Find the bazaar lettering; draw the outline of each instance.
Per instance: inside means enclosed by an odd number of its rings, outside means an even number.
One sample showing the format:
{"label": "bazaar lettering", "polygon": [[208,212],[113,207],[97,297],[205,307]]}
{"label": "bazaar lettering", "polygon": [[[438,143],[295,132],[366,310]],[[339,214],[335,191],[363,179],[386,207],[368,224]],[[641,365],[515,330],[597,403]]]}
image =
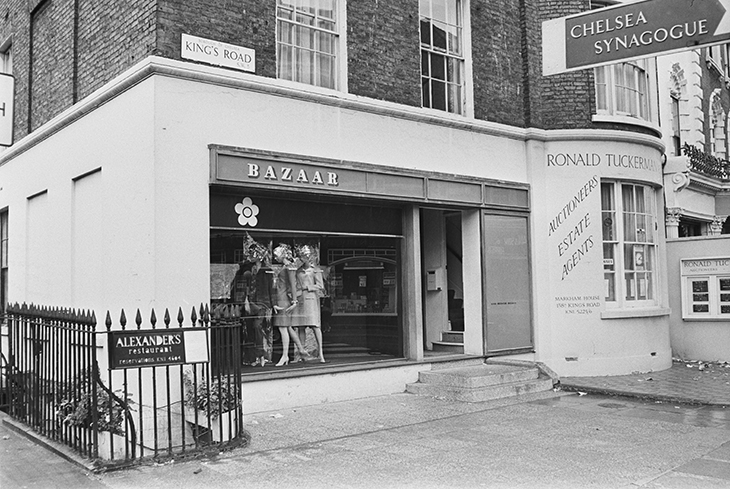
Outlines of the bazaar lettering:
{"label": "bazaar lettering", "polygon": [[248,163],[248,178],[257,179],[263,175],[263,179],[271,181],[275,181],[294,182],[302,184],[306,184],[335,186],[339,186],[338,174],[334,172],[321,172],[317,170],[312,174],[308,174],[305,169],[299,169],[298,172],[294,169],[290,167],[282,167],[278,169],[271,165],[267,166],[265,170],[259,165],[254,163]]}

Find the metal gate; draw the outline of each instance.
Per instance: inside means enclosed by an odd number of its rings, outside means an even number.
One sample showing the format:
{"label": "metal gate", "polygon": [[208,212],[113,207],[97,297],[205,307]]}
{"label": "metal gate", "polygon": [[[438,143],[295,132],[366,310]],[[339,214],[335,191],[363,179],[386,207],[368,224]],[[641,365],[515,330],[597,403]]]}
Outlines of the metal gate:
{"label": "metal gate", "polygon": [[[234,445],[242,439],[243,410],[241,388],[240,327],[223,317],[211,319],[206,305],[192,310],[187,326],[181,308],[173,322],[167,309],[159,325],[154,309],[145,323],[139,309],[130,325],[123,310],[115,324],[107,312],[104,326],[99,329],[93,312],[15,304],[8,306],[1,323],[0,351],[2,382],[0,389],[2,409],[40,434],[71,447],[87,458],[116,462],[145,457],[169,456],[211,445]],[[184,351],[178,347],[187,338],[189,342]]]}

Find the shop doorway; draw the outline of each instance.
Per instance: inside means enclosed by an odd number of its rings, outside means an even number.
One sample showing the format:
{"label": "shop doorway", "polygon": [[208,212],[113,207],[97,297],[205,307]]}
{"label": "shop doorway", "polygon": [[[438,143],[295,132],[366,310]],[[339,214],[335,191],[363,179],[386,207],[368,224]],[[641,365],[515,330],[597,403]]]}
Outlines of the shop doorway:
{"label": "shop doorway", "polygon": [[422,267],[424,280],[423,293],[424,354],[464,353],[464,317],[462,223],[462,215],[460,211],[448,211],[433,209],[421,209]]}

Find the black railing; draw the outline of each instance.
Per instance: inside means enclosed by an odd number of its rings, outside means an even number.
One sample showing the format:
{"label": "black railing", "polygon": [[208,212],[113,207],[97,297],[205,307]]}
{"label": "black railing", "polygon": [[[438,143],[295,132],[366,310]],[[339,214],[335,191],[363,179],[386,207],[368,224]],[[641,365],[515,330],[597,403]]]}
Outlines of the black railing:
{"label": "black railing", "polygon": [[[133,324],[128,324],[124,310],[115,324],[107,312],[104,327],[97,331],[94,313],[21,305],[7,307],[0,344],[2,408],[14,418],[53,440],[66,444],[89,458],[123,462],[142,457],[168,456],[213,444],[232,444],[241,439],[243,418],[241,380],[240,324],[219,318],[211,322],[207,306],[192,310],[187,326],[181,308],[173,322],[167,310],[160,325],[153,309],[146,324],[138,309]],[[196,350],[193,361],[187,363],[184,353],[170,358],[155,356],[155,352],[172,350],[155,346],[165,335],[186,338],[190,340],[184,350]],[[137,357],[120,360],[111,354],[120,338],[123,344],[139,344],[140,348],[130,348]],[[106,345],[107,355],[97,357],[97,349]],[[211,349],[209,343],[212,338],[216,348]]]}
{"label": "black railing", "polygon": [[696,147],[685,143],[682,147],[683,153],[690,158],[691,171],[706,175],[724,181],[730,180],[730,162],[708,154]]}

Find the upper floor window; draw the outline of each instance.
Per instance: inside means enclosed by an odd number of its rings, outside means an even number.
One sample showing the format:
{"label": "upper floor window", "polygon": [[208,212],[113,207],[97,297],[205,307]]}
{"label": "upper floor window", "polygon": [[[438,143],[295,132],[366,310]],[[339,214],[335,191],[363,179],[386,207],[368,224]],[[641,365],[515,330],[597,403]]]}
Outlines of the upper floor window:
{"label": "upper floor window", "polygon": [[672,138],[673,154],[676,156],[681,156],[681,148],[680,117],[680,100],[678,96],[672,95],[670,96],[671,102],[671,115],[672,119],[671,123],[672,127]]}
{"label": "upper floor window", "polygon": [[11,47],[9,44],[6,46],[0,46],[0,73],[9,74],[13,74],[12,59],[12,52]]}
{"label": "upper floor window", "polygon": [[649,104],[649,76],[646,60],[637,60],[630,62],[622,63],[595,68],[595,80],[597,104],[597,113],[603,115],[621,116],[634,118],[646,121],[650,121]]}
{"label": "upper floor window", "polygon": [[656,274],[657,253],[656,234],[656,193],[651,187],[625,182],[601,182],[603,234],[603,257],[606,304],[624,307],[655,305],[657,281]]}
{"label": "upper floor window", "polygon": [[725,124],[726,118],[726,114],[722,105],[720,88],[713,90],[710,106],[710,135],[709,133],[711,151],[712,155],[720,159],[726,159],[726,128]]}
{"label": "upper floor window", "polygon": [[465,110],[464,37],[463,27],[464,21],[462,0],[420,0],[419,12],[420,24],[422,106],[446,111],[463,115]]}
{"label": "upper floor window", "polygon": [[342,27],[339,15],[340,0],[277,0],[277,77],[285,79],[331,89],[340,89],[338,80],[340,49],[340,34]]}

